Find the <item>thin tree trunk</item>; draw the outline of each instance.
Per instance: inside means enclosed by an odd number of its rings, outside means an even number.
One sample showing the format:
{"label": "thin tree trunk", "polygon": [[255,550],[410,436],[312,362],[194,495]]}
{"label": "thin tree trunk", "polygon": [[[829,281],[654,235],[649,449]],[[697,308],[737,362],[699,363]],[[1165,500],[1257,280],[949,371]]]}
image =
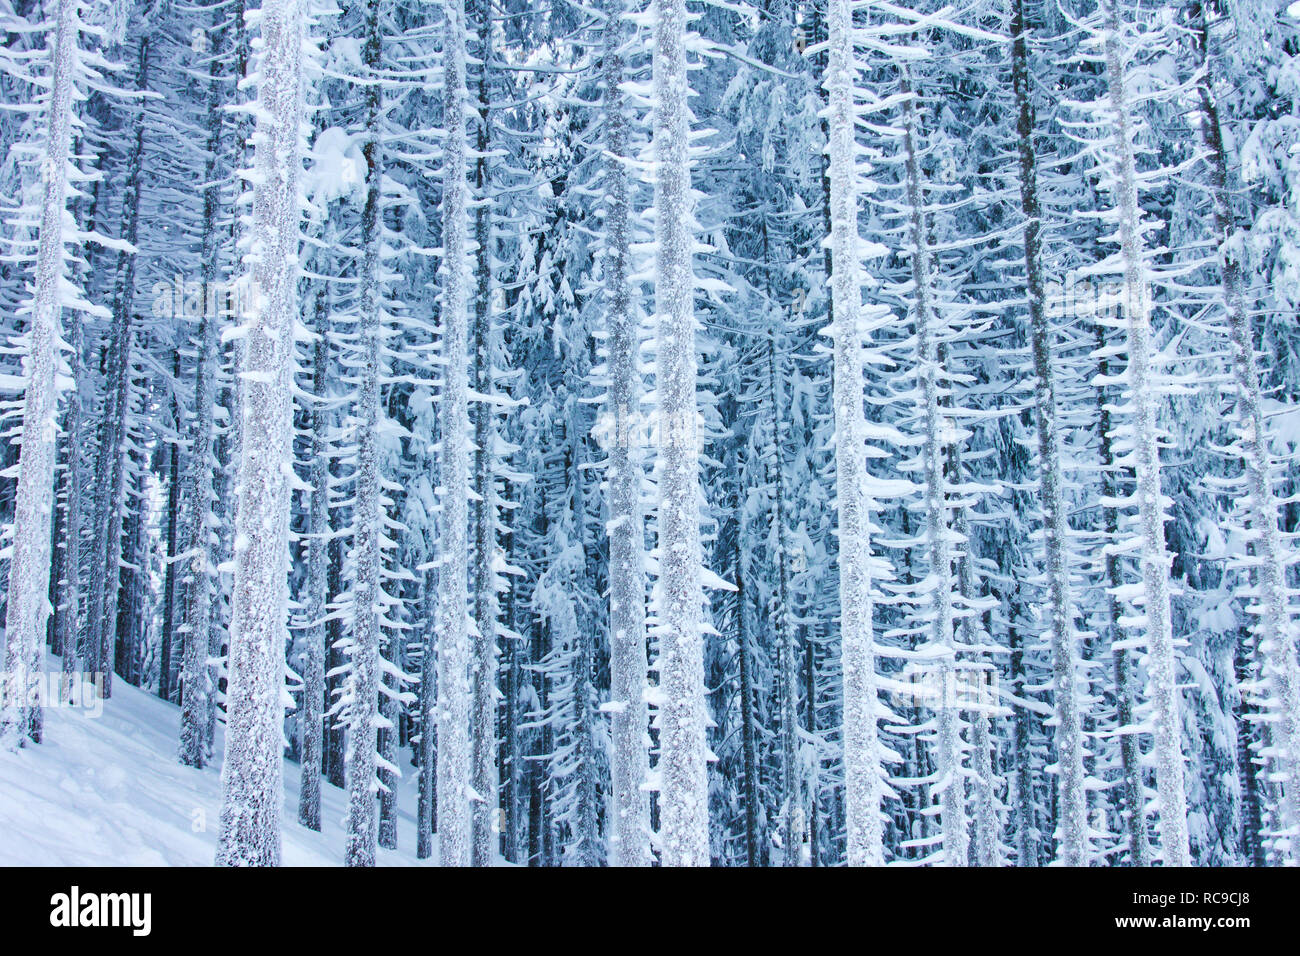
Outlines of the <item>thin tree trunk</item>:
{"label": "thin tree trunk", "polygon": [[[181,544],[179,535],[181,531],[180,508],[182,473],[178,443],[183,427],[183,412],[179,400],[174,396],[170,404],[172,423],[176,438],[168,443],[166,472],[168,491],[165,531],[166,566],[163,587],[164,601],[160,645],[158,695],[161,699],[171,701],[173,693],[174,646],[178,629],[177,572],[177,561]],[[173,380],[180,386],[180,350],[178,346],[173,361]]]}
{"label": "thin tree trunk", "polygon": [[321,798],[326,686],[327,627],[325,621],[328,597],[329,479],[328,446],[325,433],[329,423],[325,409],[330,352],[327,299],[323,285],[317,289],[315,308],[315,330],[317,337],[314,344],[311,419],[310,491],[307,536],[307,593],[305,603],[306,627],[303,639],[307,649],[303,666],[302,704],[299,718],[301,730],[300,750],[301,776],[298,820],[304,826],[319,833],[321,826]]}
{"label": "thin tree trunk", "polygon": [[906,96],[904,141],[916,328],[917,375],[921,396],[922,433],[921,463],[925,501],[925,525],[932,598],[930,631],[933,645],[942,651],[936,662],[939,693],[935,755],[938,780],[936,784],[946,864],[962,867],[968,863],[969,829],[965,793],[961,711],[953,695],[956,656],[952,592],[952,566],[949,539],[949,511],[944,476],[944,415],[940,403],[940,370],[938,331],[934,310],[932,264],[927,229],[917,143],[917,118],[909,81],[905,77],[901,92]]}
{"label": "thin tree trunk", "polygon": [[[738,507],[735,517],[737,528],[733,560],[736,608],[737,651],[740,682],[743,768],[742,785],[744,797],[746,863],[751,867],[760,865],[758,813],[760,805],[757,753],[758,728],[756,727],[752,653],[746,619],[747,599],[745,586],[742,514]],[[732,468],[732,474],[739,474],[738,469]]]}
{"label": "thin tree trunk", "polygon": [[1117,179],[1117,222],[1125,292],[1124,304],[1128,326],[1128,387],[1134,415],[1134,454],[1141,542],[1141,558],[1148,651],[1148,672],[1153,706],[1154,744],[1162,860],[1165,866],[1186,866],[1190,863],[1181,737],[1180,706],[1169,589],[1170,561],[1164,534],[1164,498],[1161,486],[1157,421],[1158,395],[1154,386],[1151,354],[1150,293],[1141,237],[1137,171],[1124,56],[1120,39],[1121,23],[1117,0],[1107,0],[1104,49]]}
{"label": "thin tree trunk", "polygon": [[788,867],[800,866],[804,825],[798,760],[798,682],[794,628],[792,624],[789,603],[788,543],[786,539],[784,460],[781,448],[784,423],[781,406],[783,386],[778,378],[776,356],[776,329],[769,334],[767,346],[769,398],[772,412],[770,460],[773,501],[772,518],[776,552],[776,605],[771,615],[773,636],[777,651],[777,697],[780,726],[781,784],[782,817],[781,821],[782,865]]}
{"label": "thin tree trunk", "polygon": [[[103,671],[103,697],[111,697],[119,592],[125,481],[125,460],[130,393],[131,344],[137,255],[133,249],[119,251],[114,307],[112,319],[104,415],[100,425],[100,443],[95,502],[95,544],[90,611],[92,615],[92,646],[97,656],[97,669]],[[144,102],[140,101],[135,119],[133,143],[128,160],[123,216],[123,238],[133,246],[138,236],[144,143]],[[141,40],[137,70],[137,91],[149,90],[149,43],[147,37]]]}
{"label": "thin tree trunk", "polygon": [[498,608],[494,562],[496,554],[496,502],[492,458],[495,441],[494,408],[484,397],[493,393],[492,363],[492,222],[487,155],[491,143],[488,110],[492,19],[486,2],[476,5],[479,109],[477,120],[474,173],[475,294],[472,339],[475,390],[480,397],[473,408],[474,443],[473,480],[476,503],[473,509],[473,617],[476,627],[473,637],[472,684],[472,785],[477,798],[472,807],[472,865],[489,866],[499,848],[499,836],[494,834],[499,806],[496,741],[498,650],[497,646]]}
{"label": "thin tree trunk", "polygon": [[[1138,736],[1132,732],[1120,736],[1120,746],[1122,781],[1118,789],[1118,801],[1128,834],[1130,866],[1147,867],[1151,864],[1150,846],[1147,836],[1146,800]],[[1103,558],[1106,587],[1107,619],[1111,635],[1117,725],[1122,728],[1133,726],[1135,701],[1137,697],[1128,651],[1122,646],[1122,607],[1117,594],[1124,581],[1119,555],[1107,551]],[[1113,500],[1117,498],[1116,461],[1112,435],[1112,420],[1104,389],[1097,390],[1103,498]],[[1105,329],[1099,323],[1095,329],[1097,350],[1102,355],[1098,369],[1101,380],[1105,381],[1111,373],[1110,361],[1106,356]],[[1102,506],[1102,519],[1105,532],[1113,541],[1118,534],[1119,516],[1116,507]]]}
{"label": "thin tree trunk", "polygon": [[[88,388],[83,318],[78,310],[70,310],[68,339],[72,355],[72,388],[67,400],[67,412],[64,425],[69,449],[66,466],[65,519],[63,523],[63,561],[60,589],[59,644],[62,650],[63,694],[72,694],[72,681],[78,682],[77,694],[80,694],[81,668],[86,664],[88,649],[85,645],[85,604],[82,591],[84,566],[83,537],[86,492],[88,487],[84,455],[80,451],[86,438],[85,392]],[[100,193],[100,182],[93,183],[84,229],[93,232]],[[89,250],[84,250],[85,265],[76,277],[81,280],[91,273],[93,258]]]}
{"label": "thin tree trunk", "polygon": [[1204,64],[1199,90],[1204,120],[1202,132],[1209,155],[1212,182],[1214,227],[1220,246],[1221,288],[1227,316],[1241,433],[1239,445],[1246,478],[1247,500],[1253,534],[1259,613],[1256,651],[1270,704],[1271,776],[1279,796],[1277,812],[1285,863],[1300,865],[1300,663],[1297,659],[1296,633],[1289,603],[1286,569],[1290,558],[1278,526],[1279,513],[1270,475],[1269,437],[1264,424],[1264,397],[1254,350],[1254,337],[1243,285],[1244,240],[1234,223],[1228,169],[1218,111],[1212,87],[1212,64],[1206,15],[1202,4],[1200,25]]}
{"label": "thin tree trunk", "polygon": [[[998,782],[995,776],[990,718],[983,709],[975,709],[970,716],[973,777],[971,783],[973,836],[970,859],[975,866],[997,867],[1002,865],[996,797]],[[980,643],[974,607],[978,597],[976,590],[974,545],[968,507],[962,506],[955,511],[954,531],[965,542],[957,563],[958,590],[967,608],[958,625],[962,646],[972,649]],[[954,443],[948,448],[948,465],[952,483],[960,485],[965,479],[959,446]],[[975,695],[977,704],[985,708],[993,703],[981,681]],[[969,692],[971,684],[958,690]],[[983,676],[984,671],[969,672]]]}
{"label": "thin tree trunk", "polygon": [[1047,616],[1052,657],[1056,744],[1059,770],[1056,778],[1062,811],[1058,859],[1065,866],[1083,866],[1088,864],[1088,829],[1083,740],[1078,692],[1079,664],[1073,623],[1075,615],[1069,583],[1070,570],[1066,548],[1068,525],[1061,468],[1059,426],[1055,377],[1052,365],[1052,334],[1047,313],[1041,246],[1042,215],[1038,196],[1037,157],[1033,136],[1035,120],[1031,99],[1025,0],[1014,0],[1012,19],[1013,84],[1016,97],[1021,209],[1026,220],[1024,242],[1032,359],[1036,378],[1034,399],[1039,458],[1039,489],[1041,497],[1048,599]]}
{"label": "thin tree trunk", "polygon": [[[216,397],[220,343],[218,334],[224,297],[217,290],[220,268],[219,214],[220,196],[216,183],[223,136],[222,112],[219,108],[222,88],[215,75],[208,89],[209,122],[208,155],[205,167],[203,210],[201,309],[195,377],[195,415],[185,479],[185,519],[181,532],[182,554],[177,557],[182,649],[180,761],[197,768],[206,765],[208,752],[207,727],[216,689],[214,670],[208,663],[213,638],[211,514],[215,504],[214,476],[219,466],[214,450]],[[214,45],[219,47],[224,31],[220,32]]]}
{"label": "thin tree trunk", "polygon": [[436,649],[435,632],[432,624],[436,611],[437,578],[434,569],[428,569],[424,581],[424,625],[423,650],[419,694],[420,720],[420,736],[418,750],[417,859],[428,859],[432,854],[432,838],[437,829],[435,813],[437,803],[436,744],[437,705],[436,683]]}

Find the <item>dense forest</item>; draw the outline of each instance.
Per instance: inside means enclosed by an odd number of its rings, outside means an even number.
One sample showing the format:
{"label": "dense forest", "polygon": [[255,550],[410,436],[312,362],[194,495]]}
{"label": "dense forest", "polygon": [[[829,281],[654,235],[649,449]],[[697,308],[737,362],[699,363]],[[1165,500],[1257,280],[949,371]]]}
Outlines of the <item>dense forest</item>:
{"label": "dense forest", "polygon": [[21,761],[58,744],[51,709],[92,694],[109,717],[126,684],[175,705],[173,762],[221,777],[218,865],[280,865],[286,828],[322,829],[322,794],[339,787],[347,811],[334,861],[364,867],[398,844],[398,790],[416,792],[415,855],[444,865],[617,866],[1268,866],[1300,863],[1300,687],[1295,600],[1300,574],[1300,3],[1266,0],[261,0],[0,0],[0,523],[4,648],[0,757]]}

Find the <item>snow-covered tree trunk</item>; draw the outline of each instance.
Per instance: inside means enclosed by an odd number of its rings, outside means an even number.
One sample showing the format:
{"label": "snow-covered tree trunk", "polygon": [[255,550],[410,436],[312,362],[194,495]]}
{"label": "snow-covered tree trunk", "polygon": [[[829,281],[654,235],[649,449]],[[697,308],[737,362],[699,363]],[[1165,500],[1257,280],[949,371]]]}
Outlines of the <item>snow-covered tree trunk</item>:
{"label": "snow-covered tree trunk", "polygon": [[[801,770],[802,801],[806,807],[806,840],[809,852],[809,865],[816,868],[823,865],[820,849],[821,834],[825,819],[820,811],[821,784],[819,779],[821,763],[818,713],[818,692],[819,674],[817,645],[820,638],[819,625],[801,627],[804,636],[803,689],[805,702],[803,731],[814,748],[809,759],[804,760]],[[811,609],[806,602],[801,609],[801,614]]]}
{"label": "snow-covered tree trunk", "polygon": [[181,531],[183,554],[179,555],[182,651],[180,759],[183,764],[200,768],[207,762],[207,723],[215,686],[213,670],[208,664],[212,625],[212,512],[215,504],[214,473],[218,467],[214,447],[220,321],[215,304],[225,304],[215,288],[220,272],[221,246],[218,223],[220,192],[216,181],[223,134],[220,81],[214,76],[208,87],[209,124],[208,157],[205,166],[203,208],[201,311],[197,361],[195,371],[195,414],[184,484],[185,525]]}
{"label": "snow-covered tree trunk", "polygon": [[377,845],[388,850],[397,850],[397,782],[401,772],[398,762],[398,742],[402,707],[404,702],[401,696],[401,676],[402,660],[400,642],[390,636],[383,651],[377,756],[379,766],[378,787]]}
{"label": "snow-covered tree trunk", "polygon": [[312,386],[310,484],[307,533],[307,571],[304,639],[306,651],[303,667],[303,687],[299,718],[301,726],[301,779],[298,818],[302,825],[318,832],[321,828],[321,777],[323,758],[325,671],[327,630],[325,621],[328,596],[329,475],[328,445],[325,433],[329,419],[324,409],[330,352],[326,298],[322,288],[317,294]]}
{"label": "snow-covered tree trunk", "polygon": [[223,799],[216,862],[220,865],[279,865],[281,852],[282,752],[292,450],[292,385],[298,304],[301,144],[304,92],[305,3],[301,0],[265,0],[258,17],[262,42],[257,70],[257,116],[254,143],[250,245],[248,251],[250,310],[240,331],[245,340],[242,365],[244,426],[240,452],[235,548],[235,575],[229,657],[225,759],[222,768]]}
{"label": "snow-covered tree trunk", "polygon": [[[341,722],[332,718],[346,687],[346,662],[343,650],[344,634],[343,623],[337,615],[327,615],[325,628],[326,668],[326,699],[330,705],[326,710],[324,751],[322,760],[326,781],[343,790],[346,786],[346,732]],[[344,540],[347,530],[344,519],[344,508],[330,506],[328,510],[328,526],[330,531],[326,551],[326,599],[343,593]],[[326,470],[329,474],[330,488],[340,477],[340,468],[332,459]],[[338,416],[331,413],[328,417],[332,427],[337,423]]]}
{"label": "snow-covered tree trunk", "polygon": [[[597,719],[591,678],[594,661],[594,643],[592,623],[576,600],[573,607],[576,630],[571,664],[573,704],[573,759],[577,766],[573,795],[576,803],[571,825],[574,839],[565,851],[565,864],[592,867],[599,867],[605,860],[605,848],[600,839],[599,808],[601,802],[599,765],[597,760],[596,725]],[[575,540],[582,558],[577,564],[577,581],[588,573],[586,528],[587,512],[583,479],[585,459],[582,438],[591,431],[584,418],[585,406],[574,403],[567,429],[569,441],[568,463],[570,474]]]}
{"label": "snow-covered tree trunk", "polygon": [[443,255],[441,319],[441,349],[445,365],[441,408],[443,440],[440,461],[440,488],[442,499],[438,615],[437,689],[438,702],[437,815],[441,865],[470,866],[472,848],[470,706],[469,666],[471,653],[466,600],[468,577],[468,519],[469,445],[467,352],[468,230],[466,39],[464,0],[452,0],[444,6],[446,33],[444,44]]}
{"label": "snow-covered tree trunk", "polygon": [[4,682],[0,689],[0,747],[17,750],[27,736],[39,743],[42,726],[40,702],[33,693],[40,669],[49,608],[48,596],[51,549],[52,494],[56,456],[60,320],[64,299],[63,283],[66,268],[67,172],[72,135],[74,88],[79,56],[78,0],[57,0],[50,43],[52,70],[46,101],[46,140],[43,160],[39,235],[30,308],[29,346],[26,357],[21,440],[14,508],[14,531],[5,620]]}
{"label": "snow-covered tree trunk", "polygon": [[[213,478],[217,489],[214,504],[219,530],[215,554],[216,574],[209,655],[213,662],[225,655],[225,668],[215,665],[209,667],[210,686],[217,687],[223,673],[229,674],[228,636],[233,629],[235,548],[238,503],[240,498],[239,473],[242,452],[244,384],[240,374],[247,338],[239,334],[225,346],[227,335],[223,334],[222,357],[219,362],[224,424],[219,430],[217,439],[219,471]],[[255,124],[248,90],[254,88],[250,71],[253,64],[253,23],[257,12],[248,9],[253,0],[234,0],[227,21],[234,32],[232,80],[235,111],[229,116],[232,170],[248,169],[252,161]],[[218,712],[217,695],[208,695],[205,742],[210,760],[213,753]],[[245,217],[233,214],[229,219],[229,241],[237,248],[246,232]],[[241,185],[239,203],[245,204],[248,188]],[[246,316],[236,316],[236,326],[244,321]]]}
{"label": "snow-covered tree trunk", "polygon": [[436,686],[436,632],[434,626],[437,610],[437,579],[433,568],[424,573],[422,602],[423,614],[422,664],[418,691],[420,714],[418,748],[416,752],[418,769],[417,824],[417,859],[427,859],[432,855],[437,797],[436,790],[436,724],[438,720]]}
{"label": "snow-covered tree trunk", "polygon": [[[1248,725],[1239,729],[1237,741],[1237,767],[1242,790],[1241,831],[1243,857],[1250,865],[1260,867],[1267,865],[1263,827],[1264,811],[1262,803],[1263,791],[1260,771],[1256,764],[1252,738],[1253,734]],[[1236,661],[1238,687],[1247,682],[1252,676],[1251,662],[1248,655],[1239,649]],[[1243,700],[1237,713],[1246,721],[1254,719],[1258,712],[1250,700]]]}
{"label": "snow-covered tree trunk", "polygon": [[685,0],[653,0],[653,110],[655,177],[655,225],[656,375],[659,469],[658,549],[659,572],[654,591],[659,645],[658,699],[661,864],[665,866],[707,866],[709,862],[707,748],[703,647],[704,623],[699,522],[699,431],[696,386],[697,364],[695,337],[693,250],[696,241],[691,178]]}
{"label": "snow-covered tree trunk", "polygon": [[[1128,732],[1120,738],[1120,750],[1122,783],[1117,789],[1121,815],[1125,821],[1128,837],[1130,865],[1141,867],[1150,866],[1150,845],[1147,834],[1147,806],[1138,734]],[[1113,667],[1117,722],[1120,727],[1133,726],[1135,697],[1132,660],[1121,640],[1122,605],[1119,597],[1123,574],[1119,555],[1108,550],[1103,556],[1104,579],[1107,586],[1106,604],[1107,620],[1112,636]],[[1098,409],[1099,450],[1102,469],[1102,489],[1105,498],[1113,502],[1117,498],[1116,463],[1111,414],[1104,387],[1096,390]],[[1108,380],[1111,370],[1110,358],[1107,351],[1105,327],[1098,322],[1095,329],[1100,381]],[[1112,504],[1102,507],[1102,524],[1107,533],[1114,536],[1119,528],[1119,513]]]}
{"label": "snow-covered tree trunk", "polygon": [[[1000,782],[996,777],[994,747],[990,717],[985,709],[996,703],[980,682],[976,702],[980,708],[973,710],[970,718],[972,762],[971,794],[972,820],[971,863],[983,867],[997,867],[1003,865],[997,797]],[[975,614],[976,590],[974,543],[971,528],[969,508],[962,504],[954,515],[954,531],[965,544],[957,562],[958,588],[967,611],[958,624],[962,646],[973,649],[981,642]],[[962,484],[964,477],[960,449],[955,443],[948,448],[949,471],[954,484]]]}
{"label": "snow-covered tree trunk", "polygon": [[1152,369],[1149,282],[1141,232],[1141,211],[1138,201],[1138,178],[1118,0],[1105,0],[1104,52],[1116,172],[1118,242],[1122,261],[1128,352],[1127,384],[1133,409],[1133,432],[1145,623],[1148,647],[1147,667],[1154,726],[1154,752],[1162,859],[1164,866],[1185,866],[1190,863],[1184,786],[1177,662],[1172,629],[1170,587],[1170,557],[1166,548],[1164,498],[1161,486],[1157,416],[1159,397]]}
{"label": "snow-covered tree trunk", "polygon": [[827,92],[830,211],[831,288],[833,355],[833,398],[836,435],[835,463],[838,516],[839,579],[847,861],[849,866],[878,866],[884,863],[881,809],[884,784],[879,742],[870,550],[870,527],[864,399],[864,367],[859,327],[862,282],[859,256],[856,115],[854,91],[856,77],[851,0],[827,0],[829,48],[824,84]]}
{"label": "snow-covered tree trunk", "polygon": [[[144,168],[145,103],[136,104],[131,149],[127,160],[126,188],[122,212],[122,235],[128,246],[119,250],[108,352],[107,394],[100,426],[100,445],[97,466],[90,613],[92,629],[92,652],[96,654],[96,668],[103,673],[103,695],[111,696],[117,629],[126,482],[126,464],[131,378],[135,281],[138,259],[134,245],[138,237]],[[141,94],[149,89],[150,54],[148,37],[141,39],[135,86]]]}
{"label": "snow-covered tree trunk", "polygon": [[[1009,787],[1008,801],[1012,808],[1012,829],[1015,836],[1016,865],[1024,867],[1041,865],[1040,834],[1037,822],[1038,816],[1034,790],[1033,742],[1031,716],[1025,708],[1015,708],[1013,739],[1015,773]],[[1009,666],[1012,693],[1023,698],[1027,682],[1025,639],[1023,630],[1013,624],[1008,634]]]}
{"label": "snow-covered tree trunk", "polygon": [[639,436],[641,385],[639,335],[631,279],[631,176],[626,162],[629,152],[629,124],[623,91],[625,66],[622,50],[627,34],[623,0],[606,0],[602,51],[605,148],[611,158],[604,168],[606,197],[604,282],[606,299],[607,397],[606,415],[612,417],[613,434],[608,454],[607,476],[609,547],[611,763],[613,818],[609,827],[612,863],[620,867],[651,865],[649,794],[642,789],[648,770],[648,714],[644,697],[647,674],[644,541],[643,476]]}
{"label": "snow-covered tree trunk", "polygon": [[493,403],[488,397],[494,390],[492,363],[492,212],[488,158],[491,142],[489,118],[492,19],[487,2],[479,2],[473,12],[479,26],[475,53],[479,68],[477,89],[479,109],[476,134],[474,180],[476,202],[474,209],[475,285],[472,337],[474,389],[478,396],[473,415],[473,481],[476,504],[473,510],[473,616],[474,621],[472,673],[473,696],[471,725],[472,747],[472,784],[476,797],[472,810],[472,865],[490,866],[500,842],[494,831],[498,821],[499,781],[497,761],[498,637],[499,609],[495,563],[497,548],[497,509],[493,463],[496,440]]}
{"label": "snow-covered tree trunk", "polygon": [[[743,521],[739,513],[733,560],[736,590],[736,632],[739,684],[743,771],[741,786],[744,802],[746,863],[750,866],[757,866],[761,863],[759,827],[760,793],[758,763],[758,736],[760,732],[757,724],[752,650],[748,629],[744,537],[742,530]],[[734,448],[729,463],[734,466],[736,461]],[[733,474],[739,473],[735,466],[729,471]]]}
{"label": "snow-covered tree trunk", "polygon": [[438,578],[436,556],[439,550],[439,517],[432,508],[436,479],[435,456],[440,440],[440,424],[428,386],[418,389],[408,403],[408,408],[419,409],[411,427],[429,441],[416,462],[427,473],[416,478],[420,508],[425,512],[425,525],[421,538],[411,550],[426,560],[416,563],[415,571],[418,575],[417,624],[410,647],[419,646],[420,670],[416,706],[419,712],[413,728],[419,735],[411,744],[417,769],[416,854],[418,859],[427,859],[433,854],[433,838],[436,825],[436,725],[438,720],[436,691]]}
{"label": "snow-covered tree trunk", "polygon": [[69,310],[69,342],[72,358],[72,382],[64,425],[67,445],[65,496],[62,541],[63,550],[62,575],[58,583],[59,593],[58,644],[62,653],[62,668],[66,681],[74,679],[70,675],[78,674],[85,658],[84,636],[85,608],[82,596],[83,574],[82,537],[85,492],[87,488],[85,456],[79,453],[85,438],[85,405],[82,388],[87,386],[87,370],[84,366],[84,323],[78,310]]}
{"label": "snow-covered tree trunk", "polygon": [[[62,573],[58,581],[56,632],[57,644],[62,654],[62,695],[69,696],[87,661],[86,630],[87,606],[83,590],[87,571],[83,540],[87,494],[91,486],[86,456],[76,451],[83,448],[88,437],[87,414],[92,377],[86,359],[85,322],[80,309],[68,309],[72,380],[64,425],[67,452],[62,530],[62,563]],[[73,213],[86,234],[93,232],[100,200],[102,181],[98,180],[89,186],[89,195],[83,197],[85,208],[84,220],[76,206]],[[74,269],[74,281],[78,288],[84,288],[86,279],[92,272],[94,257],[90,246],[83,248],[82,260]],[[86,140],[79,136],[73,143],[73,151],[80,155]],[[96,155],[87,165],[92,168],[99,163]]]}
{"label": "snow-covered tree trunk", "polygon": [[[524,731],[521,727],[524,649],[520,638],[515,637],[517,590],[512,587],[507,593],[504,611],[504,625],[512,635],[503,648],[505,677],[503,683],[501,750],[502,781],[502,837],[504,858],[517,866],[525,862],[522,850],[522,812],[525,808],[526,794],[522,789],[524,757],[522,739]],[[515,538],[513,532],[507,532],[503,547],[509,562]],[[505,498],[511,501],[511,485],[507,482]]]}
{"label": "snow-covered tree trunk", "polygon": [[784,867],[800,866],[804,834],[804,818],[799,767],[798,680],[796,661],[795,630],[791,619],[788,560],[789,548],[786,531],[785,461],[782,452],[784,422],[782,408],[784,377],[778,377],[776,353],[776,333],[774,328],[767,343],[768,388],[772,414],[770,460],[772,488],[772,539],[776,552],[775,606],[772,615],[772,630],[777,653],[776,693],[779,715],[780,736],[781,836]]}
{"label": "snow-covered tree trunk", "polygon": [[[157,693],[160,699],[171,701],[178,683],[183,652],[177,639],[179,633],[181,606],[177,564],[182,550],[181,541],[183,522],[181,501],[184,476],[179,437],[185,426],[186,416],[179,394],[174,391],[168,404],[171,428],[176,431],[176,438],[168,442],[166,451],[167,497],[163,534],[165,542],[166,566],[164,574],[161,631],[159,639],[159,663]],[[189,331],[178,322],[174,342],[176,347],[173,355],[171,373],[173,380],[181,381],[181,346],[189,342]]]}
{"label": "snow-covered tree trunk", "polygon": [[[118,615],[118,632],[120,636],[115,655],[115,662],[123,679],[133,686],[140,687],[144,629],[143,624],[144,576],[141,572],[147,565],[144,543],[144,510],[141,506],[148,456],[141,452],[138,432],[132,435],[132,447],[128,452],[128,472],[125,498],[122,567],[120,573],[122,594]],[[138,421],[143,414],[143,391],[140,386],[142,366],[136,363],[132,370],[134,389],[132,418]]]}
{"label": "snow-covered tree trunk", "polygon": [[1078,691],[1078,660],[1066,544],[1069,532],[1060,454],[1059,419],[1052,355],[1052,334],[1047,314],[1041,245],[1042,222],[1037,179],[1037,155],[1034,139],[1034,113],[1031,99],[1025,0],[1014,0],[1012,15],[1012,75],[1018,113],[1017,125],[1021,210],[1026,220],[1024,242],[1031,350],[1035,374],[1034,402],[1039,454],[1039,489],[1041,497],[1048,601],[1046,613],[1052,657],[1055,733],[1059,767],[1057,778],[1061,836],[1058,856],[1065,866],[1087,866],[1088,828],[1083,739]]}
{"label": "snow-covered tree trunk", "polygon": [[211,569],[210,516],[214,499],[212,476],[214,458],[212,454],[213,416],[215,400],[215,363],[217,347],[216,317],[204,314],[199,334],[199,367],[196,374],[196,418],[186,481],[187,519],[183,538],[188,552],[179,558],[187,564],[182,581],[182,623],[183,673],[181,700],[180,761],[188,766],[203,767],[207,759],[207,723],[215,689],[212,670],[208,663],[211,638]]}
{"label": "snow-covered tree trunk", "polygon": [[906,99],[904,139],[909,238],[911,243],[918,382],[922,423],[921,468],[923,479],[925,536],[929,558],[928,586],[930,599],[928,622],[936,660],[938,699],[935,756],[937,780],[933,787],[938,795],[945,861],[949,866],[965,866],[969,858],[969,820],[966,806],[961,712],[954,694],[956,658],[949,517],[944,472],[944,442],[949,427],[940,403],[940,364],[931,254],[927,228],[917,142],[918,120],[909,81],[902,84]]}
{"label": "snow-covered tree trunk", "polygon": [[346,693],[348,812],[346,862],[349,866],[374,866],[377,836],[376,807],[380,677],[380,647],[383,617],[382,590],[384,517],[380,431],[383,420],[380,383],[383,372],[383,314],[381,271],[383,154],[380,133],[383,98],[378,76],[382,62],[381,16],[384,4],[375,1],[367,7],[366,36],[361,60],[370,80],[365,89],[365,141],[361,151],[366,165],[365,204],[361,218],[361,252],[355,408],[357,458],[353,520],[353,554],[354,566],[352,632],[349,644],[349,675]]}
{"label": "snow-covered tree trunk", "polygon": [[1264,399],[1254,347],[1254,336],[1243,284],[1244,238],[1236,227],[1232,209],[1232,195],[1218,108],[1212,86],[1209,32],[1203,7],[1200,14],[1206,65],[1199,86],[1203,117],[1202,132],[1209,154],[1213,199],[1213,222],[1220,249],[1221,289],[1227,316],[1240,428],[1239,446],[1246,477],[1247,501],[1252,529],[1258,593],[1256,639],[1270,717],[1267,725],[1271,738],[1271,778],[1278,791],[1278,825],[1285,863],[1300,866],[1300,663],[1297,659],[1297,641],[1285,573],[1292,560],[1279,529],[1279,513],[1271,476],[1272,461],[1265,422]]}

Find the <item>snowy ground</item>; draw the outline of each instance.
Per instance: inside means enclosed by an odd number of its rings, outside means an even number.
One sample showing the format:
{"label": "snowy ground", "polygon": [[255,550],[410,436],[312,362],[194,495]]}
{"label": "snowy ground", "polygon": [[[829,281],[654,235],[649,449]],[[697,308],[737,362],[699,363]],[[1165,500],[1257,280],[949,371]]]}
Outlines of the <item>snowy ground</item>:
{"label": "snowy ground", "polygon": [[[69,707],[45,709],[45,741],[14,753],[0,752],[0,865],[77,866],[123,865],[211,866],[214,858],[221,798],[219,775],[223,741],[219,727],[214,763],[203,771],[184,767],[175,758],[180,708],[118,680],[101,713]],[[310,831],[295,822],[300,773],[297,764],[285,761],[286,802],[283,817],[283,861],[288,866],[330,866],[342,864],[346,793],[326,783],[323,787],[323,834]],[[378,850],[379,866],[424,865],[415,857],[416,778],[404,768],[405,777],[399,782],[398,851]]]}

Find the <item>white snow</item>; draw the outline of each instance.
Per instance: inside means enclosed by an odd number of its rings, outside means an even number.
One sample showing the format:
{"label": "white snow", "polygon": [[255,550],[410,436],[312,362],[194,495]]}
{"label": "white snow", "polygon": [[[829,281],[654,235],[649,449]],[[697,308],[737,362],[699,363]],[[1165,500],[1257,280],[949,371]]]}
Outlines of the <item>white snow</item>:
{"label": "white snow", "polygon": [[[45,707],[45,742],[0,756],[0,866],[211,866],[215,855],[221,799],[220,769],[224,750],[223,728],[218,727],[213,764],[201,771],[181,765],[175,756],[180,708],[118,680],[99,717],[92,708]],[[283,864],[295,866],[333,866],[342,864],[345,840],[346,792],[327,783],[322,786],[322,834],[311,831],[296,823],[299,773],[285,762],[285,811],[282,816]],[[416,773],[398,779],[398,851],[378,850],[378,866],[436,865],[437,849],[429,860],[416,860]],[[58,670],[58,659],[47,658],[47,670]]]}

